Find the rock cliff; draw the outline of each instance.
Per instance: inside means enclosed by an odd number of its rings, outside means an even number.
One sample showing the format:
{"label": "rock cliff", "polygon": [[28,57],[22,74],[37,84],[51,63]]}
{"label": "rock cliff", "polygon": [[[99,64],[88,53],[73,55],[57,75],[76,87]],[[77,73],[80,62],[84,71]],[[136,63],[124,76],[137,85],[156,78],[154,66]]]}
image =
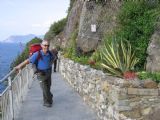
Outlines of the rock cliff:
{"label": "rock cliff", "polygon": [[96,1],[89,1],[77,0],[74,4],[68,17],[68,19],[66,27],[64,31],[64,37],[65,39],[63,40],[66,47],[72,32],[74,32],[76,28],[77,30],[78,28],[78,34],[76,44],[77,42],[77,47],[79,47],[84,51],[86,52],[91,51],[97,48],[97,46],[101,43],[103,35],[109,33],[111,33],[116,26],[117,24],[116,20],[116,16],[119,10],[121,3],[122,2],[116,2],[110,1],[102,3],[97,4]]}
{"label": "rock cliff", "polygon": [[146,70],[152,72],[160,72],[160,26],[154,33],[151,38],[150,43],[147,50],[148,55],[147,59]]}

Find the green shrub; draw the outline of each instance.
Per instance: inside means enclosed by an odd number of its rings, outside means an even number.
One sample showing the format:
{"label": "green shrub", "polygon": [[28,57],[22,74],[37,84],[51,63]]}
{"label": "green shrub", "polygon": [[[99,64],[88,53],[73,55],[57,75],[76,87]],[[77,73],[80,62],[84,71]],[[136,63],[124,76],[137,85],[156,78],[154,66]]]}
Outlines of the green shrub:
{"label": "green shrub", "polygon": [[73,59],[71,58],[76,56],[76,51],[77,45],[76,44],[76,40],[78,33],[78,29],[76,29],[71,35],[69,42],[68,47],[64,52],[65,52],[65,57],[67,57]]}
{"label": "green shrub", "polygon": [[88,64],[88,61],[89,57],[88,56],[84,56],[78,57],[74,56],[76,57],[72,57],[72,60],[79,63],[84,65]]}
{"label": "green shrub", "polygon": [[120,36],[125,39],[129,41],[130,41],[131,44],[133,48],[134,49],[138,52],[136,52],[136,57],[140,59],[139,63],[136,65],[138,69],[143,69],[145,64],[147,55],[146,52],[148,46],[149,40],[154,31],[156,20],[157,22],[157,18],[159,15],[160,10],[159,9],[159,3],[154,3],[155,1],[151,2],[155,4],[152,4],[148,1],[143,0],[141,1],[135,1],[129,0],[131,1],[124,1],[119,16],[118,15],[120,26],[120,30],[115,34],[118,36]]}
{"label": "green shrub", "polygon": [[48,40],[51,40],[52,39],[61,32],[63,31],[64,27],[66,24],[67,19],[65,18],[62,19],[58,21],[53,23],[50,27],[49,31],[45,34],[44,38]]}
{"label": "green shrub", "polygon": [[160,73],[156,72],[154,73],[148,72],[142,71],[144,72],[138,72],[137,74],[139,79],[143,80],[150,79],[158,83],[160,82]]}
{"label": "green shrub", "polygon": [[101,61],[100,51],[99,47],[98,49],[96,49],[93,53],[90,58],[90,60],[92,60],[96,62],[97,62]]}
{"label": "green shrub", "polygon": [[106,71],[112,75],[118,76],[119,77],[123,77],[123,74],[128,71],[134,70],[134,67],[138,60],[135,56],[135,52],[133,51],[129,42],[128,41],[124,41],[120,40],[120,41],[114,38],[111,41],[110,39],[106,42],[105,42],[104,46],[101,51],[102,66]]}

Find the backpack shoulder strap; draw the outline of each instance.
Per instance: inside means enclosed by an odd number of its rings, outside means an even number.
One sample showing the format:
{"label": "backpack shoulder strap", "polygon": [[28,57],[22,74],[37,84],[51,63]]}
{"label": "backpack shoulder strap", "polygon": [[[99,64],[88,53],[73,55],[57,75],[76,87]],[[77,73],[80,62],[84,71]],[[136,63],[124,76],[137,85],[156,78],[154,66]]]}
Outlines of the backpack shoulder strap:
{"label": "backpack shoulder strap", "polygon": [[43,58],[42,57],[40,50],[38,52],[38,55],[34,64],[35,64],[37,68],[38,65],[38,61]]}
{"label": "backpack shoulder strap", "polygon": [[50,56],[54,56],[53,55],[50,50],[48,51]]}
{"label": "backpack shoulder strap", "polygon": [[52,61],[54,58],[55,57],[51,51],[49,50],[48,52],[50,57],[50,61]]}
{"label": "backpack shoulder strap", "polygon": [[38,52],[37,60],[43,59],[42,58],[42,56],[40,50]]}

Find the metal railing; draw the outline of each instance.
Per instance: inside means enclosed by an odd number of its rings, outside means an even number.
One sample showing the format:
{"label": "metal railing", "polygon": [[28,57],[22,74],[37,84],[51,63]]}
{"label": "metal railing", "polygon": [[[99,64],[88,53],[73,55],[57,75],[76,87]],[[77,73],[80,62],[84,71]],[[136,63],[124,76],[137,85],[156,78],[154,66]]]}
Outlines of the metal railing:
{"label": "metal railing", "polygon": [[1,112],[0,120],[14,120],[15,116],[16,118],[18,114],[22,103],[25,98],[26,95],[28,90],[30,87],[33,80],[33,77],[34,73],[32,68],[31,65],[27,65],[27,66],[17,73],[16,73],[15,69],[13,70],[3,78],[0,80],[0,84],[1,84],[5,85],[5,89],[0,94],[0,114]]}

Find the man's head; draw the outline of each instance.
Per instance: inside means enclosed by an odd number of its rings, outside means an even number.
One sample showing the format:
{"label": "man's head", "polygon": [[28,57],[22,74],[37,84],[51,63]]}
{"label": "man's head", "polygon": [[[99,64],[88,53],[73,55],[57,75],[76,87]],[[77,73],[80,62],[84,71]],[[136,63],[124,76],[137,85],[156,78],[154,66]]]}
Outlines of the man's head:
{"label": "man's head", "polygon": [[46,52],[48,51],[49,47],[49,41],[47,40],[43,40],[41,44],[41,45],[43,52],[47,53]]}

